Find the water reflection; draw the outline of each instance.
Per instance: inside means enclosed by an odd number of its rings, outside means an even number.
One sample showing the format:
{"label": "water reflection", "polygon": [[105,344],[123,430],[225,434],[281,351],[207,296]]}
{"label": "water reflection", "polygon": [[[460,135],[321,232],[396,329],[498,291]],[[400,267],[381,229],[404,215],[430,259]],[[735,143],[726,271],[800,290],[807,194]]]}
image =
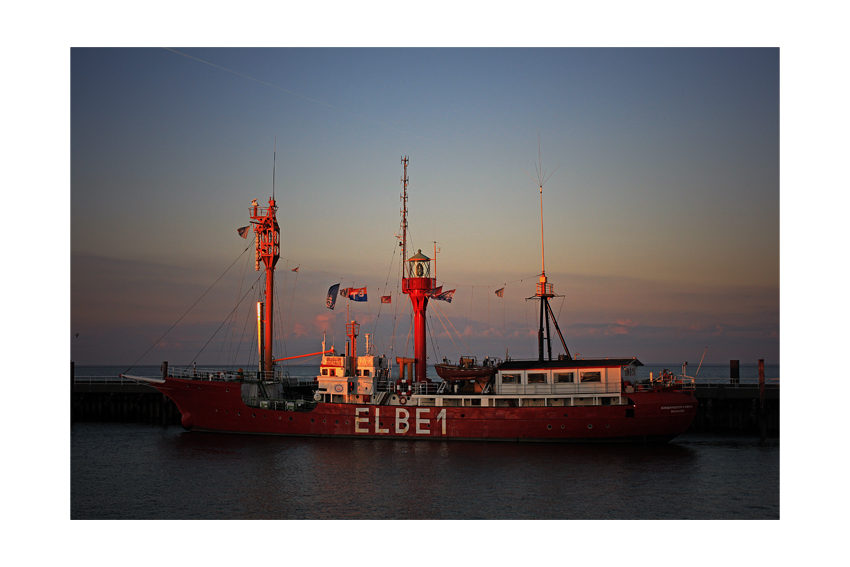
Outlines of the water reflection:
{"label": "water reflection", "polygon": [[779,441],[765,443],[750,439],[684,436],[667,445],[592,445],[406,441],[275,437],[190,433],[179,428],[123,424],[75,424],[72,429],[72,517],[89,518],[457,519],[778,518]]}

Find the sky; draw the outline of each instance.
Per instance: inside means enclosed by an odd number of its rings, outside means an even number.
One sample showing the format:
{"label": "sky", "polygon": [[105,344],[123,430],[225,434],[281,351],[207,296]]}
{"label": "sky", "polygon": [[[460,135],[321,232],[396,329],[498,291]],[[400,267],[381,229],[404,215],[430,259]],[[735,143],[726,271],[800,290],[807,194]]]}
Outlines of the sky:
{"label": "sky", "polygon": [[[661,363],[779,362],[779,48],[706,49],[432,48],[131,49],[75,48],[70,51],[71,357],[79,364],[243,364],[257,359],[248,343],[236,348],[239,337],[252,334],[253,295],[236,304],[259,275],[236,229],[249,223],[247,209],[253,198],[264,204],[275,191],[282,242],[278,273],[275,358],[319,351],[323,334],[342,351],[346,308],[373,337],[378,354],[412,356],[409,301],[398,290],[401,156],[409,156],[409,250],[437,256],[437,283],[456,292],[452,302],[430,302],[428,351],[432,361],[468,355],[523,358],[536,357],[537,303],[531,300],[541,268],[540,179],[544,179],[543,210],[546,273],[558,296],[551,301],[571,354],[588,357],[625,356]],[[369,302],[325,308],[326,290],[333,284],[369,288]],[[389,307],[377,301],[384,294],[394,297]]]}

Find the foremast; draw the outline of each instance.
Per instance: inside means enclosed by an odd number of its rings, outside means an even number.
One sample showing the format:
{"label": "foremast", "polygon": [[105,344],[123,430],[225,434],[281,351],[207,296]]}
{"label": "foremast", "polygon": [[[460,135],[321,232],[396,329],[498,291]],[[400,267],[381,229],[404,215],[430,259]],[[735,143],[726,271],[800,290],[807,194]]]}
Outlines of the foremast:
{"label": "foremast", "polygon": [[255,270],[259,271],[261,263],[265,268],[265,302],[257,302],[258,319],[259,370],[268,376],[272,376],[274,363],[273,356],[273,321],[274,271],[280,252],[280,231],[276,216],[277,207],[273,196],[269,201],[268,207],[259,207],[256,199],[252,202],[249,212],[255,235]]}

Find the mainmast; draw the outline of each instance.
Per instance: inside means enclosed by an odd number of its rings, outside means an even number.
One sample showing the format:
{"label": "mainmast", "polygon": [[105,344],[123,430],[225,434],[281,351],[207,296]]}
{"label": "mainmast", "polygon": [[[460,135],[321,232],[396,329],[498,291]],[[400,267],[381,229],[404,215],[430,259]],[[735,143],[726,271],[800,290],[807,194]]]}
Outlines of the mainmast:
{"label": "mainmast", "polygon": [[404,156],[401,161],[404,167],[404,175],[402,179],[404,186],[402,216],[402,273],[402,291],[411,298],[414,320],[415,381],[422,382],[427,381],[426,319],[425,315],[429,296],[436,286],[436,279],[431,277],[431,259],[424,255],[420,250],[408,260],[406,256],[407,212],[407,186],[408,182],[407,171],[408,158]]}

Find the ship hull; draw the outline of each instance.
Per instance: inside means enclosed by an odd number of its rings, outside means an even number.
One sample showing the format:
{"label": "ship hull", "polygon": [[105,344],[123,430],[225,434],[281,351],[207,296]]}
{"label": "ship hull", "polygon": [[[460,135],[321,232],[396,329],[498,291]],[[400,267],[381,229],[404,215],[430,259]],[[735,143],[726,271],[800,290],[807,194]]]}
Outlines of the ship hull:
{"label": "ship hull", "polygon": [[182,415],[182,425],[186,430],[197,431],[292,436],[407,439],[412,440],[469,440],[551,442],[666,442],[687,430],[695,415],[698,401],[687,392],[638,392],[629,394],[630,405],[507,407],[467,407],[318,403],[312,410],[277,410],[247,406],[241,396],[241,385],[237,382],[187,380],[169,377],[163,384],[154,384],[158,390],[174,401]]}

